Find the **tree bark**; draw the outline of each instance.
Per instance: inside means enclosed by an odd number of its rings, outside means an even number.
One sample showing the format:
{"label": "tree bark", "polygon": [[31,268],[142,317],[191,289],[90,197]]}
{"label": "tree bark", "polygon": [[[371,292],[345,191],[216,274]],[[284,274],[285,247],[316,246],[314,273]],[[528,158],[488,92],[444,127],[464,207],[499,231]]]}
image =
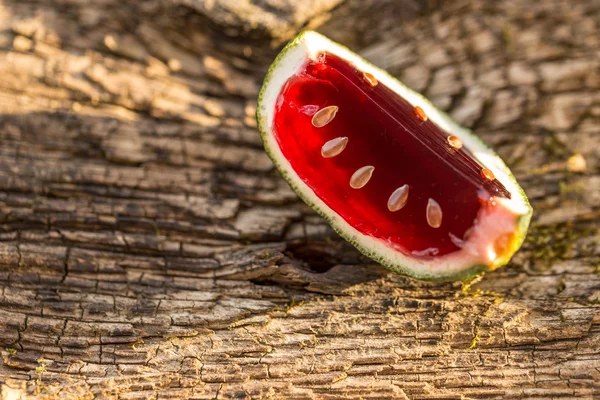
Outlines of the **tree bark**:
{"label": "tree bark", "polygon": [[[600,146],[600,2],[587,0],[489,1],[348,1],[300,2],[165,0],[131,2],[112,0],[2,0],[0,7],[0,324],[2,398],[236,398],[319,399],[600,398]],[[313,27],[348,45],[417,90],[481,136],[508,162],[535,207],[533,224],[525,246],[508,265],[472,283],[425,283],[398,276],[370,262],[340,238],[288,188],[262,149],[254,118],[258,88],[268,65],[285,39],[302,27]]]}

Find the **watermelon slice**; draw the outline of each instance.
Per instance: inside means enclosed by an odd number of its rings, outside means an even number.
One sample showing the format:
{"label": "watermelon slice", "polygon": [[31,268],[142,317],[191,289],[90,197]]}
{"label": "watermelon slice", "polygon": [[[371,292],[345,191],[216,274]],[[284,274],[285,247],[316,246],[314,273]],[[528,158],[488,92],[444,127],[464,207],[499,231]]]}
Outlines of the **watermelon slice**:
{"label": "watermelon slice", "polygon": [[506,264],[523,242],[532,212],[526,196],[503,161],[471,132],[459,126],[422,96],[345,48],[314,32],[303,32],[284,48],[270,68],[259,96],[257,111],[258,124],[266,150],[280,172],[302,199],[324,217],[338,233],[365,254],[393,271],[424,280],[452,280],[465,279]]}

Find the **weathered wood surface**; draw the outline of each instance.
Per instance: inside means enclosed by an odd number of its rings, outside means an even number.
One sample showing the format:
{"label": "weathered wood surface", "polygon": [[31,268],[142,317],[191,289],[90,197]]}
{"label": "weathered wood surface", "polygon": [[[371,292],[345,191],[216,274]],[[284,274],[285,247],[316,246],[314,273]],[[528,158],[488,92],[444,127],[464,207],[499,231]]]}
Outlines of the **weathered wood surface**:
{"label": "weathered wood surface", "polygon": [[[600,398],[600,248],[597,222],[600,212],[600,3],[596,0],[378,2],[370,7],[363,1],[294,2],[232,1],[3,0],[0,4],[0,324],[2,396],[50,398],[272,398],[276,399],[391,398]],[[536,208],[533,228],[525,246],[508,266],[471,285],[423,283],[391,274],[360,256],[290,191],[262,150],[253,115],[260,79],[280,43],[301,26],[320,26],[322,31],[349,45],[426,95],[464,124],[473,128],[509,162]]]}

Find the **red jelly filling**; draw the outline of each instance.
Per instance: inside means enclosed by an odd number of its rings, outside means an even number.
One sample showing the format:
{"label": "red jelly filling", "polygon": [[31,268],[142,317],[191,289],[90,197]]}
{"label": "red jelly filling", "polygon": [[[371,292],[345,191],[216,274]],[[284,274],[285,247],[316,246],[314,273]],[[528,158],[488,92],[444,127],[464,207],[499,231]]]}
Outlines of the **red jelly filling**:
{"label": "red jelly filling", "polygon": [[289,79],[278,97],[274,121],[274,133],[283,153],[299,177],[334,211],[361,233],[384,240],[392,247],[410,256],[427,257],[446,254],[458,250],[473,224],[482,205],[482,199],[493,196],[510,197],[510,193],[494,176],[463,147],[459,138],[452,136],[431,121],[420,107],[415,107],[370,75],[358,70],[355,66],[332,54],[322,53],[313,61],[308,61],[299,73]]}

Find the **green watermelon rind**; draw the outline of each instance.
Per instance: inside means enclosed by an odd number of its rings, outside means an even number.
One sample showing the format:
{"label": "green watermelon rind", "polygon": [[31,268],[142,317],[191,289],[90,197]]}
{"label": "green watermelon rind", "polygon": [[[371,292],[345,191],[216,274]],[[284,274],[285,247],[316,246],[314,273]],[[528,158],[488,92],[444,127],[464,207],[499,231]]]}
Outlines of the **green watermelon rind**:
{"label": "green watermelon rind", "polygon": [[[335,232],[358,249],[361,253],[394,272],[421,280],[432,281],[467,281],[480,274],[497,268],[509,262],[511,258],[524,242],[532,214],[532,209],[525,193],[516,180],[513,174],[499,156],[494,153],[481,139],[472,132],[456,123],[449,115],[439,110],[425,97],[409,88],[394,77],[353,53],[345,47],[333,42],[319,34],[311,31],[304,31],[299,34],[286,45],[278,55],[269,68],[259,94],[256,113],[258,127],[266,152],[280,173],[302,200],[328,222]],[[430,119],[441,125],[445,125],[445,129],[465,140],[476,143],[479,150],[494,158],[495,166],[486,165],[499,177],[498,171],[508,179],[517,191],[518,196],[513,192],[513,198],[517,197],[527,209],[525,213],[516,216],[515,231],[514,239],[511,243],[510,248],[502,259],[496,261],[493,266],[482,264],[471,265],[449,272],[443,270],[427,271],[411,266],[409,256],[403,255],[406,260],[406,264],[400,264],[360,243],[355,235],[342,225],[350,225],[340,217],[336,220],[336,215],[332,209],[333,216],[310,198],[305,189],[300,187],[299,182],[303,183],[299,177],[293,177],[282,165],[274,150],[269,145],[268,135],[270,130],[267,119],[267,105],[263,103],[265,95],[270,88],[270,84],[278,68],[292,50],[296,49],[307,36],[316,37],[329,44],[328,50],[334,48],[339,52],[351,54],[363,63],[379,73],[385,75],[389,81],[406,91],[414,99],[418,99],[419,104],[426,112]],[[389,248],[389,252],[397,253],[394,249]]]}

